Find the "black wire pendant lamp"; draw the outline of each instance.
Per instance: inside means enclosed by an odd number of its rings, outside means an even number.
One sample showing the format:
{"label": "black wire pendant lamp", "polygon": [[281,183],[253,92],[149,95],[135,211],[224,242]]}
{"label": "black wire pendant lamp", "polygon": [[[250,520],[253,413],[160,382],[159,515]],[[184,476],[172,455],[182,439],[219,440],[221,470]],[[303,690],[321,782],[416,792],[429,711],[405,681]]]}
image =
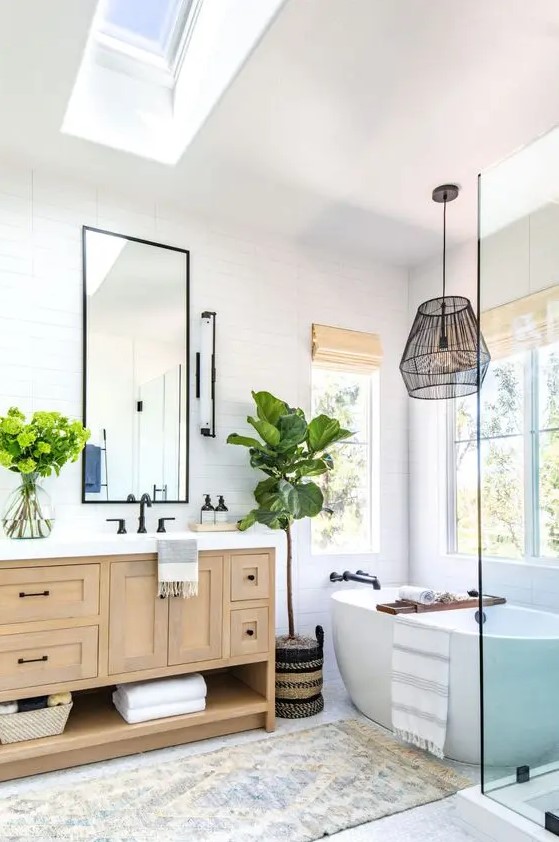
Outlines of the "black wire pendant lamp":
{"label": "black wire pendant lamp", "polygon": [[[439,400],[466,396],[476,392],[483,381],[490,361],[490,355],[469,299],[461,296],[446,296],[446,204],[458,197],[459,186],[448,184],[435,188],[432,195],[433,201],[443,204],[443,282],[442,297],[431,299],[422,303],[418,308],[399,367],[406,387],[410,397],[422,399]],[[478,377],[478,355],[479,359],[479,382]]]}

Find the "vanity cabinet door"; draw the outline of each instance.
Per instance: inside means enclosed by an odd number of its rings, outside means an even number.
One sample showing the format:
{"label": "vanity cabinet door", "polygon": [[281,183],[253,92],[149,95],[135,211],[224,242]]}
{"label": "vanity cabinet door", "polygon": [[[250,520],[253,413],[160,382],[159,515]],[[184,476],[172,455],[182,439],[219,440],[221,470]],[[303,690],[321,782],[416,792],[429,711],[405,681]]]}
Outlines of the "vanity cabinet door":
{"label": "vanity cabinet door", "polygon": [[201,554],[199,558],[199,573],[198,596],[186,599],[172,598],[169,602],[169,665],[187,664],[222,658],[223,571],[224,557]]}
{"label": "vanity cabinet door", "polygon": [[120,561],[111,563],[110,592],[109,674],[115,674],[167,666],[168,601],[158,598],[157,565],[155,561]]}

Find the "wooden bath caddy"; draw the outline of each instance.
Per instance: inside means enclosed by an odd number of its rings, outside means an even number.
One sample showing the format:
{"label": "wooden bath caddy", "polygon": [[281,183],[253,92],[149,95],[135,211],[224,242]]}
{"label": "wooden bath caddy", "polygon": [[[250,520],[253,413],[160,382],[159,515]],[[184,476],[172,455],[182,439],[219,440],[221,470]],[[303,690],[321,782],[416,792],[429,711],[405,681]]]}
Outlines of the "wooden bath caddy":
{"label": "wooden bath caddy", "polygon": [[[479,604],[479,599],[475,597],[470,599],[457,601],[450,603],[434,603],[427,605],[405,600],[398,600],[394,602],[382,604],[377,604],[376,609],[384,613],[388,613],[394,615],[410,613],[418,613],[453,610],[459,609],[474,608]],[[487,595],[483,597],[482,604],[485,606],[492,606],[506,603],[506,598]]]}

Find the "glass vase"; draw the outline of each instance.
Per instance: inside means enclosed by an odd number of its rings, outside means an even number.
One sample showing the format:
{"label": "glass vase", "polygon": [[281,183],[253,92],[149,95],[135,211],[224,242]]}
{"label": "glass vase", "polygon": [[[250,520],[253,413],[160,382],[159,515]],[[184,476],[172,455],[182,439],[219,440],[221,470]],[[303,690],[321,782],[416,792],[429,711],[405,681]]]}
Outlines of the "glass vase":
{"label": "glass vase", "polygon": [[21,474],[21,483],[10,495],[6,503],[2,518],[2,523],[6,536],[13,539],[45,538],[49,536],[54,524],[54,509],[49,495],[38,483],[38,474]]}

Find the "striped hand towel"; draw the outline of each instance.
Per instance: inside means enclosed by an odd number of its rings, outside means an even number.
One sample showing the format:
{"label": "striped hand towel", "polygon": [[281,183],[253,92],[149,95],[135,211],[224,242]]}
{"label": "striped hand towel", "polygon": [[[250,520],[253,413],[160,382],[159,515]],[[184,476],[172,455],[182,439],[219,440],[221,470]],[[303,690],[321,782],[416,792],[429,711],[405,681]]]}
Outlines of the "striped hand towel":
{"label": "striped hand towel", "polygon": [[446,737],[448,706],[450,635],[449,629],[423,625],[416,620],[400,616],[395,619],[392,667],[392,722],[395,734],[402,740],[429,751],[438,757],[443,757],[443,750]]}
{"label": "striped hand towel", "polygon": [[196,539],[171,539],[157,541],[158,561],[158,577],[159,583],[158,594],[161,598],[178,597],[187,598],[197,596],[198,592],[198,545]]}

